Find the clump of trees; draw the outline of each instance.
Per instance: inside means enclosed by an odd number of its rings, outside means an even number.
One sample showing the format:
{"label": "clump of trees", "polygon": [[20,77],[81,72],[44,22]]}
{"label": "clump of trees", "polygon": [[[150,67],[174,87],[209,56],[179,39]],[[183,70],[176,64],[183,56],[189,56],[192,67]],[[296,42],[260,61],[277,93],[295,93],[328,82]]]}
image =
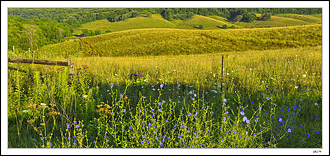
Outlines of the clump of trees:
{"label": "clump of trees", "polygon": [[178,13],[172,17],[174,18],[172,19],[178,19],[183,20],[190,19],[195,15],[191,12],[187,12],[189,13],[184,13],[182,14]]}
{"label": "clump of trees", "polygon": [[256,14],[253,12],[248,12],[247,9],[235,9],[237,10],[232,10],[230,13],[229,21],[230,20],[236,22],[246,22],[250,23],[256,20],[257,18]]}
{"label": "clump of trees", "polygon": [[28,19],[20,17],[14,16],[8,16],[8,49],[12,49],[14,46],[16,50],[22,49],[20,50],[35,50],[42,46],[50,44],[58,43],[64,41],[64,37],[72,36],[73,31],[73,27],[66,23],[59,23],[53,20],[44,18],[40,19]]}
{"label": "clump of trees", "polygon": [[148,11],[145,15],[147,16],[145,17],[151,17],[152,14],[149,12]]}
{"label": "clump of trees", "polygon": [[107,19],[109,22],[113,22],[124,21],[129,18],[134,18],[140,16],[140,12],[134,11],[129,12],[127,13],[121,14],[117,14],[117,13],[113,11],[111,12],[110,13]]}
{"label": "clump of trees", "polygon": [[92,36],[103,34],[101,32],[101,30],[94,30],[96,31],[86,29],[82,29],[82,34],[80,35],[81,37]]}
{"label": "clump of trees", "polygon": [[271,19],[271,13],[265,13],[261,15],[260,20],[265,21],[267,21]]}
{"label": "clump of trees", "polygon": [[165,19],[169,21],[172,21],[173,19],[173,14],[171,9],[166,9],[161,12],[161,16]]}

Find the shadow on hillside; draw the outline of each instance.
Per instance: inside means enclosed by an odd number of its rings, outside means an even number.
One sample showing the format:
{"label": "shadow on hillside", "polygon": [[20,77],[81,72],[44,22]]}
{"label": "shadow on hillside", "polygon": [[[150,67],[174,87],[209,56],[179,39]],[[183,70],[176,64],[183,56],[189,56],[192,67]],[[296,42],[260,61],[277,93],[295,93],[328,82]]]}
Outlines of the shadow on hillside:
{"label": "shadow on hillside", "polygon": [[86,37],[82,34],[78,35],[76,34],[73,36],[78,37]]}

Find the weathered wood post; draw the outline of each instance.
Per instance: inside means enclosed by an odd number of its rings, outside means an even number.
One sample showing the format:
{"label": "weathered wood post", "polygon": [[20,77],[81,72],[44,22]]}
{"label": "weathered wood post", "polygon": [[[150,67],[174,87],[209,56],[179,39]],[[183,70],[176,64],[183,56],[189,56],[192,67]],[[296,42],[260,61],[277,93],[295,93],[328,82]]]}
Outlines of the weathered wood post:
{"label": "weathered wood post", "polygon": [[70,74],[74,74],[74,68],[72,58],[68,58],[68,69]]}

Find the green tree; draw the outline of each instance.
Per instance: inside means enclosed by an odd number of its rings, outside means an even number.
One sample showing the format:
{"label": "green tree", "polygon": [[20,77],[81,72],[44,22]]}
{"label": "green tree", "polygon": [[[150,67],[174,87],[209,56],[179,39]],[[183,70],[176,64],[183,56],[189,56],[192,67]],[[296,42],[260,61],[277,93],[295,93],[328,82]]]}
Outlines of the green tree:
{"label": "green tree", "polygon": [[242,20],[243,18],[243,16],[241,15],[237,15],[233,20],[234,22],[238,22]]}
{"label": "green tree", "polygon": [[128,15],[126,14],[121,14],[123,15],[119,15],[117,18],[118,21],[123,21],[127,19],[128,17]]}
{"label": "green tree", "polygon": [[116,22],[117,20],[116,16],[117,17],[118,16],[115,12],[111,11],[108,16],[107,19],[109,22]]}
{"label": "green tree", "polygon": [[225,23],[222,27],[224,29],[228,29],[228,27]]}
{"label": "green tree", "polygon": [[250,12],[246,12],[248,13],[243,14],[243,21],[250,23],[252,22],[257,18],[256,15]]}
{"label": "green tree", "polygon": [[194,15],[194,13],[192,12],[188,12],[187,15],[187,19],[191,19]]}
{"label": "green tree", "polygon": [[38,36],[37,31],[38,27],[36,25],[28,24],[24,24],[23,26],[26,32],[26,37],[28,41],[28,47],[32,50],[34,50],[34,47],[35,49],[38,41],[37,40]]}
{"label": "green tree", "polygon": [[101,30],[95,30],[95,35],[100,35],[101,34]]}
{"label": "green tree", "polygon": [[203,25],[199,25],[198,29],[199,28],[200,29],[204,29],[204,26]]}
{"label": "green tree", "polygon": [[146,15],[146,17],[151,17],[152,14],[149,12],[147,12]]}
{"label": "green tree", "polygon": [[130,14],[130,18],[134,18],[139,16],[141,14],[139,12],[135,11],[131,11]]}
{"label": "green tree", "polygon": [[169,21],[172,21],[173,19],[173,15],[170,9],[166,9],[162,11],[161,14],[163,18]]}
{"label": "green tree", "polygon": [[81,36],[83,37],[87,36],[91,36],[90,31],[87,29],[82,29],[82,33]]}
{"label": "green tree", "polygon": [[269,13],[264,13],[263,15],[262,13],[261,20],[266,21],[267,21],[271,19],[271,14]]}

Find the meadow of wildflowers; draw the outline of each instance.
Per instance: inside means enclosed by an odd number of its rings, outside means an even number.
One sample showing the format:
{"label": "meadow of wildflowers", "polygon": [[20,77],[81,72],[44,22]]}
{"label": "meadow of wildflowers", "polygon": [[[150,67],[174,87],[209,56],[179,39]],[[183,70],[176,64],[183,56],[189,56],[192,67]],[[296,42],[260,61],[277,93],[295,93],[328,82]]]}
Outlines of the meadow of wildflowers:
{"label": "meadow of wildflowers", "polygon": [[11,67],[19,70],[8,70],[8,147],[14,148],[162,148],[322,148],[322,66],[321,47],[306,48],[271,51],[253,51],[235,54],[227,54],[225,58],[224,76],[221,84],[219,63],[207,59],[222,56],[218,55],[189,56],[165,57],[171,61],[162,61],[164,57],[153,57],[156,63],[142,57],[139,61],[133,59],[129,62],[108,63],[94,63],[90,60],[83,60],[75,59],[75,74],[69,75],[66,68],[37,65],[9,64]]}

